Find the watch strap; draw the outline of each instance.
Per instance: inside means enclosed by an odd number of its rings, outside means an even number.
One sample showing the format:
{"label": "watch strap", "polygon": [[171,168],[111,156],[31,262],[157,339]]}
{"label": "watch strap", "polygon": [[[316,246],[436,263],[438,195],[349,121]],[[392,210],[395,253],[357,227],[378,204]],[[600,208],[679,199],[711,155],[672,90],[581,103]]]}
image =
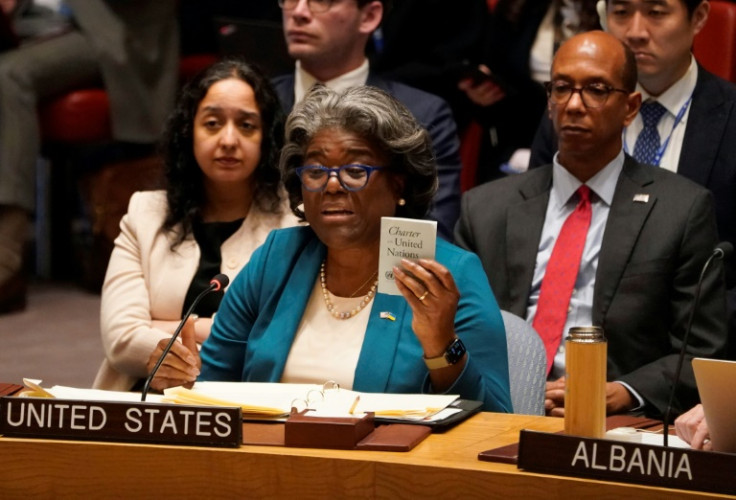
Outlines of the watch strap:
{"label": "watch strap", "polygon": [[423,358],[426,365],[429,370],[433,370],[442,368],[456,364],[462,358],[466,351],[465,347],[461,340],[456,336],[450,343],[443,354],[439,356],[430,358],[424,357]]}

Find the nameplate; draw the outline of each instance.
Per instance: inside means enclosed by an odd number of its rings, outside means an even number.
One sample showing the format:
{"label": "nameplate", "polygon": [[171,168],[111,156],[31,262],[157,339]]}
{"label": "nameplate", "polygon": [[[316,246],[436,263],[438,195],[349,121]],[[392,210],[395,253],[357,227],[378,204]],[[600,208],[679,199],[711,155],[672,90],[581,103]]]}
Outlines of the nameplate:
{"label": "nameplate", "polygon": [[736,468],[736,455],[730,454],[649,445],[619,441],[587,438],[522,430],[520,434],[518,467],[528,471],[642,484],[681,489],[736,494],[734,475]]}
{"label": "nameplate", "polygon": [[2,397],[0,401],[0,434],[9,437],[109,441],[116,441],[222,447],[240,447],[242,437],[241,408],[213,407],[136,402],[83,401],[46,398]]}

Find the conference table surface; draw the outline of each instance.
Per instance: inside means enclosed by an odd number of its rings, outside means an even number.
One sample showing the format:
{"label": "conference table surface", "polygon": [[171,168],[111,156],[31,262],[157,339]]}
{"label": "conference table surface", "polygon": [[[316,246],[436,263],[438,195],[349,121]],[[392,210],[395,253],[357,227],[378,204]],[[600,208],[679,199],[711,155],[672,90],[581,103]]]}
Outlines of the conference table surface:
{"label": "conference table surface", "polygon": [[147,498],[152,497],[249,498],[434,498],[530,498],[663,499],[718,497],[713,494],[614,482],[531,473],[520,470],[514,465],[479,461],[478,452],[517,442],[521,428],[557,433],[563,428],[563,419],[535,416],[480,413],[443,434],[432,434],[410,452],[393,452],[311,449],[268,446],[245,446],[235,449],[36,439],[0,438],[0,498]]}

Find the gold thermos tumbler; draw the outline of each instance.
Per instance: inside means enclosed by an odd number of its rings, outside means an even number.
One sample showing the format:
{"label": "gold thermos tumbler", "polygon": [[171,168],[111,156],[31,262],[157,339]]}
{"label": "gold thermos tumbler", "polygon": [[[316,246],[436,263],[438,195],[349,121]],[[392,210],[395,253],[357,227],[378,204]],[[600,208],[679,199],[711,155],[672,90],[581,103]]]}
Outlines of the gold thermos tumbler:
{"label": "gold thermos tumbler", "polygon": [[605,433],[606,405],[606,394],[607,344],[602,328],[594,326],[574,327],[569,329],[565,347],[565,434],[602,439]]}

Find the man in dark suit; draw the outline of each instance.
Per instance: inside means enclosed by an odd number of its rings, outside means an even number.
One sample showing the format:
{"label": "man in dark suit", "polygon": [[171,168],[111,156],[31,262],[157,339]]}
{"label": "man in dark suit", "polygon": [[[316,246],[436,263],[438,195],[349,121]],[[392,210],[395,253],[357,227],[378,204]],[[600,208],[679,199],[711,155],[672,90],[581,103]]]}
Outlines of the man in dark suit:
{"label": "man in dark suit", "polygon": [[[663,103],[667,111],[658,124],[662,152],[660,157],[645,161],[678,173],[711,190],[714,196],[719,238],[736,245],[736,139],[736,85],[713,75],[697,64],[691,52],[693,38],[707,22],[710,4],[704,0],[665,0],[655,7],[643,0],[608,0],[607,30],[629,46],[637,55],[639,89],[646,100]],[[530,168],[549,163],[556,149],[556,140],[551,122],[545,118],[540,125],[532,149]],[[732,262],[727,267],[727,296],[730,319],[731,343],[731,359],[736,356],[736,269]],[[625,142],[630,153],[634,154],[637,140],[643,127],[643,120],[639,116],[625,132]],[[677,116],[683,108],[682,116],[676,126]]]}
{"label": "man in dark suit", "polygon": [[296,0],[279,1],[283,11],[283,27],[289,53],[297,61],[295,73],[275,78],[273,82],[285,111],[289,112],[313,84],[319,82],[337,90],[364,84],[378,87],[390,93],[408,107],[415,117],[428,131],[432,139],[438,166],[439,187],[428,217],[438,221],[438,233],[452,242],[452,231],[459,214],[460,196],[460,173],[459,140],[451,110],[445,101],[436,96],[381,77],[371,72],[365,50],[371,35],[379,26],[383,15],[385,0],[344,0],[339,2]]}
{"label": "man in dark suit", "polygon": [[[658,418],[666,409],[677,359],[700,270],[717,242],[711,194],[703,188],[671,172],[642,165],[623,152],[622,130],[637,116],[642,96],[636,91],[636,65],[633,53],[614,37],[598,30],[575,36],[561,47],[554,60],[547,108],[559,137],[559,151],[552,164],[472,189],[464,196],[456,236],[457,243],[479,254],[500,307],[529,320],[548,344],[548,359],[551,367],[546,404],[549,415],[564,415],[564,343],[561,338],[570,326],[601,325],[608,340],[607,412],[616,413],[634,410]],[[725,303],[722,273],[712,270],[706,276],[687,351],[692,356],[721,357],[725,346]],[[589,215],[567,295],[555,311],[563,320],[553,332],[540,320],[550,313],[545,288],[554,290],[553,273],[557,245],[566,229],[568,215],[587,205]],[[677,411],[691,407],[698,399],[690,363],[685,363],[683,380],[677,392]]]}

